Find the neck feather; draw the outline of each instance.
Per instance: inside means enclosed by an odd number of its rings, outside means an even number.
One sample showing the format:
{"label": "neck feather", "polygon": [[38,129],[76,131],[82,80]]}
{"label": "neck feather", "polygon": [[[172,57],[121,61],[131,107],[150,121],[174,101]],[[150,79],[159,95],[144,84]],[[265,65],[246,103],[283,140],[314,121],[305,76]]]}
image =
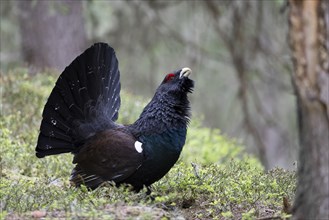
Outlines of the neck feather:
{"label": "neck feather", "polygon": [[155,95],[148,105],[144,109],[139,118],[135,123],[131,125],[132,129],[145,134],[153,134],[160,133],[164,132],[168,130],[180,128],[186,128],[189,122],[190,112],[189,102],[185,93],[180,95],[179,99],[176,97],[174,98],[163,95]]}

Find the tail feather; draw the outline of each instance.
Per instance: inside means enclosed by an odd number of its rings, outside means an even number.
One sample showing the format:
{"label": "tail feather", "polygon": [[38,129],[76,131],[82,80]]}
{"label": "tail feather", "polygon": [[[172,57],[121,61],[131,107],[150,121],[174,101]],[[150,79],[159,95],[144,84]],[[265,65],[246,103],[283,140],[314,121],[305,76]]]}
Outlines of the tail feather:
{"label": "tail feather", "polygon": [[98,131],[117,126],[114,122],[117,120],[120,106],[120,91],[121,87],[120,82],[120,73],[118,67],[118,62],[113,48],[104,43],[97,43],[88,49],[74,60],[62,73],[56,83],[49,97],[44,109],[36,151],[38,157],[69,152],[76,152],[84,141]]}
{"label": "tail feather", "polygon": [[66,134],[72,137],[73,133],[71,127],[73,119],[72,118],[69,113],[67,109],[66,108],[66,112],[64,108],[62,111],[57,113],[56,110],[56,109],[60,107],[49,106],[46,106],[43,113],[43,122],[41,125],[41,127],[47,125],[56,130],[58,129],[62,131]]}
{"label": "tail feather", "polygon": [[62,140],[68,142],[72,142],[72,140],[71,136],[68,135],[59,128],[53,125],[51,125],[47,123],[43,123],[41,126],[42,133],[47,135],[49,137],[55,137],[60,140]]}
{"label": "tail feather", "polygon": [[40,133],[38,142],[38,146],[43,146],[38,149],[37,148],[36,156],[40,158],[41,158],[47,155],[52,155],[61,153],[65,153],[72,152],[71,145],[70,143],[56,138],[51,138]]}

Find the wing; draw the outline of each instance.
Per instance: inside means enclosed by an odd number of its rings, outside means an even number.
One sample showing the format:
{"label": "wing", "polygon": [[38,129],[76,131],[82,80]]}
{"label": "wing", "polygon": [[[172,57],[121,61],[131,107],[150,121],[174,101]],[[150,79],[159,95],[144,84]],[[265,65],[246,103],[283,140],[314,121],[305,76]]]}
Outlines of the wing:
{"label": "wing", "polygon": [[104,131],[96,135],[89,141],[85,145],[79,153],[75,155],[73,163],[77,163],[77,167],[73,171],[71,178],[71,181],[77,186],[83,184],[90,188],[94,189],[95,188],[105,181],[121,182],[133,174],[142,164],[144,157],[143,149],[140,142],[138,142],[131,134],[115,129]]}

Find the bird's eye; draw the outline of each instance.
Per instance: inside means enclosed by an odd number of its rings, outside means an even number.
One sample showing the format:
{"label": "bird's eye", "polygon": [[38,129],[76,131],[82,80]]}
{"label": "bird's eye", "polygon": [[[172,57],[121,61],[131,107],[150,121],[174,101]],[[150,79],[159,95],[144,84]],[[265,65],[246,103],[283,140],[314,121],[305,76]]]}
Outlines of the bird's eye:
{"label": "bird's eye", "polygon": [[171,80],[175,77],[175,74],[174,73],[170,73],[168,74],[167,74],[165,78],[165,82],[167,82]]}

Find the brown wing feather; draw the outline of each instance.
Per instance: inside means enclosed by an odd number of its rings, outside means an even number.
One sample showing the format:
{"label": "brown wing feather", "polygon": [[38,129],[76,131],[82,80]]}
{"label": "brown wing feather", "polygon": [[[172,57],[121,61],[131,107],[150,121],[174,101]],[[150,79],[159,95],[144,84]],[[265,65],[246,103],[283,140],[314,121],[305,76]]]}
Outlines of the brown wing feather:
{"label": "brown wing feather", "polygon": [[[92,139],[88,141],[79,153],[75,155],[73,163],[77,163],[77,168],[72,172],[71,181],[78,185],[82,183],[88,186],[89,185],[98,185],[105,181],[109,181],[120,182],[132,175],[141,165],[144,158],[143,153],[139,153],[134,146],[136,139],[130,134],[125,131],[117,129],[103,131],[97,134]],[[88,185],[88,179],[90,179],[90,183]]]}

